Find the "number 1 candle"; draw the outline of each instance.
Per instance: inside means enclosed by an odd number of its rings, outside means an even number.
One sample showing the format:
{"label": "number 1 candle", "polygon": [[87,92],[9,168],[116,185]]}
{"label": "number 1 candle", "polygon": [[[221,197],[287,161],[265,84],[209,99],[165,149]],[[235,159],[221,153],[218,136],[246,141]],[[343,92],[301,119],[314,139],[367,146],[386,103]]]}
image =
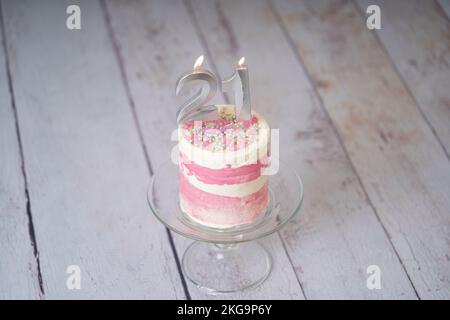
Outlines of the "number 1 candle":
{"label": "number 1 candle", "polygon": [[236,106],[236,118],[243,120],[249,120],[251,117],[251,101],[249,85],[249,74],[247,65],[245,63],[245,59],[243,56],[239,61],[235,73],[230,77],[222,81],[222,90],[229,96],[230,93],[234,93],[234,103]]}

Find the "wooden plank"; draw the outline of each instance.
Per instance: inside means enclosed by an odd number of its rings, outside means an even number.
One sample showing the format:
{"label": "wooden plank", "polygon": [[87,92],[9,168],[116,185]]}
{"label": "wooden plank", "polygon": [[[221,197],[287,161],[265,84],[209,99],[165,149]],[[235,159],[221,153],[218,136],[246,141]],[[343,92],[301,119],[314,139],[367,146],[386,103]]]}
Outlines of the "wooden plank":
{"label": "wooden plank", "polygon": [[16,132],[14,115],[8,85],[6,62],[3,44],[3,37],[0,24],[0,151],[0,260],[0,299],[39,299],[40,291],[37,265],[29,232],[25,193],[24,178],[21,169],[21,162],[18,138]]}
{"label": "wooden plank", "polygon": [[[269,4],[261,1],[192,1],[192,8],[210,50],[222,77],[229,75],[240,56],[245,55],[251,71],[252,99],[254,108],[266,116],[273,128],[280,128],[281,144],[281,159],[287,162],[301,174],[305,187],[305,202],[301,213],[282,233],[289,254],[307,297],[312,299],[333,298],[407,298],[412,299],[416,297],[404,271],[378,221],[340,144],[329,122],[316,97],[305,73],[288,44]],[[384,270],[390,270],[383,273],[382,290],[368,290],[366,286],[366,268],[374,263]]]}
{"label": "wooden plank", "polygon": [[450,18],[450,0],[437,0],[437,1],[442,8],[443,12],[444,11],[448,18]]}
{"label": "wooden plank", "polygon": [[358,4],[364,14],[369,4],[376,4],[380,6],[382,14],[382,29],[377,31],[379,38],[386,49],[397,69],[415,98],[424,116],[433,128],[446,151],[447,156],[450,152],[450,93],[448,89],[450,78],[450,22],[436,2],[415,0],[411,1],[379,1],[359,0]]}
{"label": "wooden plank", "polygon": [[450,298],[450,260],[449,239],[450,217],[450,164],[445,154],[398,75],[392,67],[387,56],[378,43],[373,32],[368,30],[355,5],[349,2],[337,1],[296,1],[285,0],[276,2],[276,7],[280,14],[296,49],[318,89],[322,100],[341,136],[342,140],[366,190],[421,298]]}
{"label": "wooden plank", "polygon": [[[100,7],[97,1],[79,1],[82,12],[82,30],[69,31],[65,26],[67,1],[5,1],[3,5],[16,101],[21,128],[31,203],[40,255],[46,298],[184,298],[179,275],[165,230],[150,214],[146,203],[146,191],[149,175],[141,146]],[[81,269],[81,290],[68,290],[66,269],[69,265],[78,265]]]}
{"label": "wooden plank", "polygon": [[[123,1],[109,1],[105,3],[111,16],[112,29],[117,40],[129,83],[131,96],[134,101],[146,144],[149,151],[153,169],[157,170],[160,165],[170,159],[170,152],[175,143],[170,141],[170,135],[176,128],[175,116],[177,107],[181,103],[175,99],[174,92],[175,81],[184,72],[190,69],[195,59],[201,54],[205,53],[190,21],[184,5],[181,1],[165,1],[163,5],[158,1],[137,1],[124,3]],[[230,299],[265,299],[269,298],[280,299],[303,299],[302,293],[294,272],[279,238],[275,235],[265,242],[274,256],[275,266],[270,278],[261,286],[257,289],[236,294],[213,296],[207,295],[189,283],[189,290],[193,299],[225,298]],[[191,241],[175,235],[175,243],[180,256]]]}

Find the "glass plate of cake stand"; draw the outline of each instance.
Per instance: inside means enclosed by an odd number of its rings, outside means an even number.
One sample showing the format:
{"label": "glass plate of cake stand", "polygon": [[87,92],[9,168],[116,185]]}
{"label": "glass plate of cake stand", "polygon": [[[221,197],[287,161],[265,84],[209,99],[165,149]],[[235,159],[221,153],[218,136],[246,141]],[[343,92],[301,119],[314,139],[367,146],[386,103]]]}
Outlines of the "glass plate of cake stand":
{"label": "glass plate of cake stand", "polygon": [[302,205],[303,195],[303,186],[301,180],[294,171],[281,162],[277,174],[269,176],[269,191],[270,199],[268,207],[258,220],[249,224],[225,229],[221,229],[202,226],[189,218],[180,208],[178,190],[179,186],[178,167],[170,161],[166,161],[154,174],[149,185],[147,197],[152,212],[167,228],[185,237],[195,240],[185,251],[182,258],[182,265],[183,273],[193,284],[211,294],[230,293],[256,287],[265,281],[271,272],[272,262],[270,253],[256,240],[269,235],[279,230],[296,215]]}

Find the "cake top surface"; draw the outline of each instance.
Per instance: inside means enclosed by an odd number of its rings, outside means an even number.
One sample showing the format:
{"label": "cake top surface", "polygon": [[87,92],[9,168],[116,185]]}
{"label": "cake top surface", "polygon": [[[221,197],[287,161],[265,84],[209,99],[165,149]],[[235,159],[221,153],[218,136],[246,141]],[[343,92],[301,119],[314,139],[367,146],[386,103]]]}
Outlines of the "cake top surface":
{"label": "cake top surface", "polygon": [[210,120],[197,120],[184,123],[180,125],[181,133],[181,138],[184,139],[194,146],[211,151],[225,151],[223,150],[235,151],[245,147],[257,140],[261,128],[266,127],[265,121],[257,114],[253,112],[250,119],[245,121],[237,119],[234,111],[235,107],[231,105],[220,105],[218,108],[218,115],[216,119]]}

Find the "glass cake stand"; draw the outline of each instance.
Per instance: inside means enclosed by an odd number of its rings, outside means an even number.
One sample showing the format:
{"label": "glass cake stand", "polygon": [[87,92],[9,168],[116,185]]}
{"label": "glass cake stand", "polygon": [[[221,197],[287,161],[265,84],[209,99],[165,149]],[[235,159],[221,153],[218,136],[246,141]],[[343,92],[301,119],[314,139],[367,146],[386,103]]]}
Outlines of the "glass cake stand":
{"label": "glass cake stand", "polygon": [[182,268],[185,275],[193,284],[209,293],[230,293],[256,287],[265,281],[270,273],[272,266],[270,253],[259,243],[254,240],[267,236],[281,229],[300,209],[303,198],[303,186],[301,180],[294,170],[281,163],[277,174],[269,176],[269,189],[270,201],[267,209],[258,220],[246,225],[224,229],[205,227],[191,220],[180,208],[178,196],[178,167],[170,161],[166,161],[153,176],[148,189],[147,197],[152,213],[169,229],[185,237],[195,240],[185,251],[182,260]]}

